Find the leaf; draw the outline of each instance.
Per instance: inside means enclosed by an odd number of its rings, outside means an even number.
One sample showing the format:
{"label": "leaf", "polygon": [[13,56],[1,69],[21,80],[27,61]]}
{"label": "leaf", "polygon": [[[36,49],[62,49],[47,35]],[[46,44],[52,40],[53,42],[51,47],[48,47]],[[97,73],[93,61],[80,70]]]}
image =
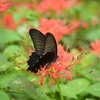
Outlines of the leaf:
{"label": "leaf", "polygon": [[71,88],[72,92],[73,90],[75,94],[80,94],[81,93],[89,86],[90,82],[84,78],[80,78],[76,79],[72,81],[67,84],[68,87]]}
{"label": "leaf", "polygon": [[25,16],[27,9],[25,6],[24,7],[18,8],[17,9],[18,12],[19,10],[18,14],[15,10],[13,13],[13,16],[16,23],[18,23],[24,16],[25,18]]}
{"label": "leaf", "polygon": [[27,19],[32,21],[33,19],[33,21],[38,20],[38,12],[31,10],[27,12],[26,17]]}
{"label": "leaf", "polygon": [[3,29],[0,29],[0,43],[7,43],[12,42],[21,41],[21,40],[20,36],[14,31],[10,30],[5,29],[7,30]]}
{"label": "leaf", "polygon": [[[67,97],[68,98],[72,98],[77,99],[77,97],[75,93],[73,93],[75,92],[71,90],[67,85],[61,84],[60,83],[60,87],[62,95]],[[59,91],[58,90],[58,92],[59,92]]]}
{"label": "leaf", "polygon": [[6,71],[8,69],[12,67],[13,63],[12,62],[4,61],[2,62],[0,62],[0,73],[2,71]]}
{"label": "leaf", "polygon": [[28,11],[26,15],[26,19],[30,22],[29,23],[35,27],[39,27],[39,13],[35,11],[31,10],[29,11]]}
{"label": "leaf", "polygon": [[96,99],[89,98],[84,99],[87,100],[94,100]]}
{"label": "leaf", "polygon": [[[100,28],[94,28],[96,29],[91,29],[91,31],[87,32],[86,35],[86,39],[90,41],[94,41],[94,39],[99,38],[100,40]],[[95,36],[95,34],[96,34],[96,35]]]}
{"label": "leaf", "polygon": [[16,77],[16,74],[15,73],[9,74],[5,73],[7,74],[1,74],[0,77],[0,86],[1,88],[5,88],[8,87],[9,82]]}
{"label": "leaf", "polygon": [[11,46],[6,47],[3,52],[3,53],[7,58],[12,57],[23,55],[22,54],[23,49],[21,48],[17,45],[9,45]]}
{"label": "leaf", "polygon": [[[35,100],[50,100],[48,96],[47,96],[42,92],[39,91],[35,86],[35,84],[27,80],[26,77],[22,76],[17,77],[15,80],[14,80],[9,83],[10,90],[12,91],[13,89],[13,91],[21,93],[21,94],[26,96],[26,98],[31,98]],[[17,97],[21,98],[18,96],[17,96]]]}
{"label": "leaf", "polygon": [[5,91],[0,90],[0,99],[3,100],[10,100],[9,96],[4,92]]}
{"label": "leaf", "polygon": [[2,54],[0,52],[0,73],[1,71],[5,71],[9,68],[12,67],[12,62],[7,61],[6,57]]}
{"label": "leaf", "polygon": [[30,35],[28,34],[27,33],[28,26],[25,22],[25,24],[22,24],[17,27],[17,30],[16,30],[21,37],[26,38]]}
{"label": "leaf", "polygon": [[100,82],[96,83],[92,85],[89,86],[86,90],[86,92],[91,93],[89,94],[93,95],[97,97],[100,97]]}

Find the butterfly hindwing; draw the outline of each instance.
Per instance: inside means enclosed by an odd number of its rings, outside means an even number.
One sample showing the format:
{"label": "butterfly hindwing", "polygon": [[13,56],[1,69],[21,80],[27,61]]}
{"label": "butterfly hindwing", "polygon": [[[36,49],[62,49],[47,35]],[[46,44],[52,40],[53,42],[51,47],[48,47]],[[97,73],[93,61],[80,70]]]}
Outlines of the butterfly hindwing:
{"label": "butterfly hindwing", "polygon": [[32,70],[34,65],[35,65],[40,58],[41,57],[35,54],[37,53],[33,52],[32,53],[29,57],[29,60],[27,62],[29,66],[27,70]]}
{"label": "butterfly hindwing", "polygon": [[34,45],[36,54],[40,56],[42,56],[43,52],[44,52],[45,40],[45,36],[39,31],[35,29],[30,29],[29,33]]}

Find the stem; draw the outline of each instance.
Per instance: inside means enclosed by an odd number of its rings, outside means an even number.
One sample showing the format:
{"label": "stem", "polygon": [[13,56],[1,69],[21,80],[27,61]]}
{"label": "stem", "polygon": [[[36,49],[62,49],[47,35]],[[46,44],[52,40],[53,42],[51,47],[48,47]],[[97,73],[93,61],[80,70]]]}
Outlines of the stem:
{"label": "stem", "polygon": [[56,81],[59,92],[61,100],[65,100],[64,99],[61,92],[61,88],[60,88],[58,80]]}

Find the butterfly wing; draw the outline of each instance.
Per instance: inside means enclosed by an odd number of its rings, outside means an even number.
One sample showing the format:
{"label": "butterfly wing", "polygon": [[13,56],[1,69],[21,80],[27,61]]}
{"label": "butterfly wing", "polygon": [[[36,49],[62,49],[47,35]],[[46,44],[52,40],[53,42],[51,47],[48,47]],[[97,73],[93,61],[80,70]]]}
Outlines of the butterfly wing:
{"label": "butterfly wing", "polygon": [[45,36],[39,31],[35,29],[30,29],[29,33],[34,45],[36,54],[40,56],[42,56],[43,52],[44,52],[45,40]]}
{"label": "butterfly wing", "polygon": [[44,51],[48,57],[49,59],[48,60],[48,64],[47,62],[46,68],[47,68],[54,62],[55,62],[58,56],[57,55],[57,45],[56,41],[54,37],[51,33],[47,33],[46,35],[46,39]]}
{"label": "butterfly wing", "polygon": [[32,72],[36,70],[35,68],[37,67],[34,67],[37,62],[39,61],[40,57],[41,56],[36,55],[36,52],[31,52],[33,53],[29,56],[29,60],[27,62],[29,66],[27,69],[28,70]]}
{"label": "butterfly wing", "polygon": [[35,29],[30,29],[30,30],[29,32],[31,37],[34,44],[35,50],[37,52],[33,52],[31,56],[30,56],[28,61],[27,62],[29,66],[27,70],[30,70],[32,72],[37,73],[38,71],[39,70],[46,65],[46,69],[47,68],[55,61],[56,61],[57,55],[57,46],[56,41],[54,37],[51,33],[47,33],[45,37],[40,31],[39,31]]}
{"label": "butterfly wing", "polygon": [[54,55],[54,59],[58,58],[57,57],[57,45],[56,41],[54,37],[51,33],[48,32],[46,35],[45,46],[44,51],[45,53],[50,52],[52,52]]}

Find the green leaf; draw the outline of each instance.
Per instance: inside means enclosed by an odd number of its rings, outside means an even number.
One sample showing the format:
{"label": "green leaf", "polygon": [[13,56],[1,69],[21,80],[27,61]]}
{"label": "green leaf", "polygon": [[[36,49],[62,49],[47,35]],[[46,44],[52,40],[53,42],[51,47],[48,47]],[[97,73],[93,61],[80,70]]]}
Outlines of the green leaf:
{"label": "green leaf", "polygon": [[[16,9],[20,12],[16,13],[18,12],[13,12],[13,16],[16,23],[18,23],[24,16],[25,18],[25,16],[27,9],[25,6],[23,8],[22,6],[19,10],[18,8]],[[20,14],[19,15],[19,13],[20,13]]]}
{"label": "green leaf", "polygon": [[84,78],[80,78],[76,79],[72,81],[67,84],[68,87],[71,88],[72,92],[73,90],[75,94],[80,94],[81,93],[89,86],[90,82]]}
{"label": "green leaf", "polygon": [[17,45],[9,45],[11,46],[6,47],[3,52],[3,53],[7,58],[17,56],[21,55],[22,53],[21,54],[22,49],[23,48],[21,48]]}
{"label": "green leaf", "polygon": [[96,83],[92,85],[87,88],[86,92],[91,93],[89,94],[93,95],[97,97],[100,97],[100,82],[99,82],[97,83]]}
{"label": "green leaf", "polygon": [[[66,85],[62,84],[60,84],[60,87],[62,95],[67,97],[68,98],[72,98],[77,99],[77,97],[75,93],[73,92],[75,91],[70,90],[72,89],[68,87],[66,83]],[[58,92],[59,92],[59,91],[58,90]]]}
{"label": "green leaf", "polygon": [[22,24],[17,27],[17,31],[20,36],[24,38],[28,38],[29,34],[27,34],[28,25],[25,23],[23,24]]}
{"label": "green leaf", "polygon": [[87,100],[94,100],[96,99],[89,98],[84,99]]}
{"label": "green leaf", "polygon": [[39,25],[39,13],[35,11],[31,10],[29,11],[28,11],[26,15],[26,19],[30,22],[29,23],[35,27],[38,27]]}
{"label": "green leaf", "polygon": [[0,90],[0,99],[3,100],[10,100],[10,99],[6,93],[4,91]]}
{"label": "green leaf", "polygon": [[5,72],[5,74],[0,74],[0,86],[1,88],[5,88],[8,87],[9,82],[13,79],[14,79],[15,76],[16,78],[16,74],[15,73],[9,74]]}
{"label": "green leaf", "polygon": [[4,55],[0,53],[0,73],[1,71],[5,71],[9,68],[12,67],[12,62],[7,61],[7,59]]}
{"label": "green leaf", "polygon": [[90,41],[95,41],[93,40],[99,38],[100,40],[100,28],[94,28],[96,29],[91,29],[90,31],[86,33],[86,39]]}
{"label": "green leaf", "polygon": [[2,71],[6,71],[8,69],[12,67],[13,63],[12,62],[4,61],[2,62],[0,62],[0,73]]}
{"label": "green leaf", "polygon": [[[17,94],[17,92],[22,94],[23,95],[27,96],[25,97],[29,99],[30,98],[34,99],[35,100],[50,100],[48,96],[46,95],[45,94],[45,93],[39,91],[35,86],[36,85],[26,79],[26,77],[22,76],[17,77],[15,80],[14,80],[9,83],[9,86],[11,91],[15,91]],[[20,97],[18,96],[16,96],[19,97],[20,99],[21,95]]]}
{"label": "green leaf", "polygon": [[27,12],[26,17],[28,20],[34,20],[32,21],[38,20],[38,12],[31,10]]}
{"label": "green leaf", "polygon": [[7,43],[12,42],[21,41],[21,40],[20,36],[14,31],[10,30],[5,29],[7,30],[3,29],[0,29],[0,43]]}

